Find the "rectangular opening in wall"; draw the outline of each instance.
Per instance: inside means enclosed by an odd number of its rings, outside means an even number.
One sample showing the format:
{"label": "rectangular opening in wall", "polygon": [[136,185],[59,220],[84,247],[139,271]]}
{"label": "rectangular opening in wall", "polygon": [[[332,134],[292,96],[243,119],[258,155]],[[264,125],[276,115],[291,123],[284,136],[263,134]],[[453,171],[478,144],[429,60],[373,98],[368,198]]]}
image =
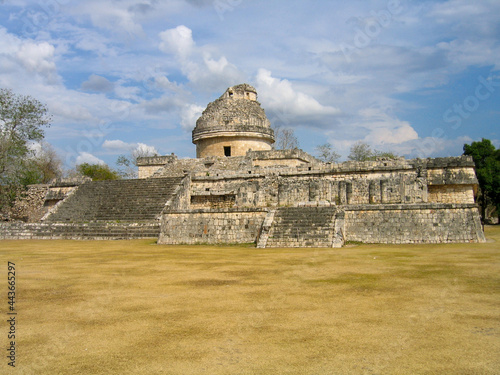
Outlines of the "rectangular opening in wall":
{"label": "rectangular opening in wall", "polygon": [[231,155],[231,147],[229,146],[224,146],[224,154],[226,157],[230,157]]}

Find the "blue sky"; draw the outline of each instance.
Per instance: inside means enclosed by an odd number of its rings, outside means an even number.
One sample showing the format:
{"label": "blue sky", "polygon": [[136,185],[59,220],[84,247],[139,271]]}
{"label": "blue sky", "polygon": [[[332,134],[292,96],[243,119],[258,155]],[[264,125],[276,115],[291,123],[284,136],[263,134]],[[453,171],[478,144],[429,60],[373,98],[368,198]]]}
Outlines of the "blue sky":
{"label": "blue sky", "polygon": [[377,150],[389,150],[408,157],[456,156],[461,154],[463,145],[485,137],[500,147],[500,22],[500,2],[496,0],[471,1],[467,0],[432,1],[380,0],[357,1],[239,0],[89,0],[85,1],[55,0],[24,1],[0,0],[0,87],[9,88],[20,94],[29,94],[47,104],[53,116],[53,123],[46,133],[46,140],[54,146],[68,167],[80,162],[105,162],[113,165],[118,156],[139,147],[163,154],[175,153],[180,157],[195,157],[195,148],[191,141],[191,131],[202,110],[230,86],[245,82],[257,87],[258,97],[272,124],[294,129],[302,149],[314,155],[316,146],[329,141],[345,159],[355,141],[365,141]]}

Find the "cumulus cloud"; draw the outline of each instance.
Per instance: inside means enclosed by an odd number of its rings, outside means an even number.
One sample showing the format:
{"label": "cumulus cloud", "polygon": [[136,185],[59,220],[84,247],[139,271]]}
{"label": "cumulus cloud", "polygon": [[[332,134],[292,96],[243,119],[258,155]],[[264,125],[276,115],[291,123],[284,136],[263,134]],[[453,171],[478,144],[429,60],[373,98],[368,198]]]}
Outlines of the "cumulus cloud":
{"label": "cumulus cloud", "polygon": [[389,115],[379,108],[367,108],[360,110],[360,122],[352,125],[368,130],[368,133],[364,139],[365,141],[375,145],[394,144],[418,139],[418,134],[407,121],[402,121]]}
{"label": "cumulus cloud", "polygon": [[[27,39],[23,39],[9,33],[4,28],[0,27],[0,62],[3,70],[0,73],[7,82],[14,75],[20,75],[27,79],[32,83],[34,80],[44,84],[50,84],[51,85],[58,84],[60,80],[57,71],[54,45],[46,41],[40,42]],[[21,82],[17,79],[12,86],[18,86]]]}
{"label": "cumulus cloud", "polygon": [[56,70],[56,66],[53,60],[55,50],[54,46],[46,42],[38,43],[27,42],[21,45],[17,53],[17,57],[28,70],[37,72],[46,75],[51,75]]}
{"label": "cumulus cloud", "polygon": [[139,156],[153,156],[158,154],[156,147],[142,143],[128,143],[121,140],[105,140],[102,146],[104,150],[112,154],[131,154],[136,157]]}
{"label": "cumulus cloud", "polygon": [[319,116],[326,118],[341,115],[341,110],[335,107],[322,105],[313,97],[302,92],[295,90],[289,80],[272,77],[271,72],[265,69],[259,69],[256,78],[257,88],[259,92],[259,100],[263,103],[265,108],[279,113],[281,117],[287,118],[291,122],[298,121],[302,123],[309,119],[313,119],[317,120]]}
{"label": "cumulus cloud", "polygon": [[198,105],[192,104],[183,106],[181,110],[181,125],[184,130],[189,131],[193,130],[196,125],[196,121],[201,115],[204,109],[204,107]]}
{"label": "cumulus cloud", "polygon": [[225,56],[214,57],[214,52],[210,46],[197,46],[193,39],[191,29],[183,25],[163,31],[159,34],[161,41],[159,48],[162,52],[174,54],[180,66],[180,70],[188,79],[190,83],[201,90],[211,91],[212,90],[222,90],[227,87],[244,81],[245,76],[234,64],[230,63]]}
{"label": "cumulus cloud", "polygon": [[237,83],[243,82],[245,77],[234,64],[229,63],[226,57],[223,56],[218,59],[212,58],[209,54],[205,54],[202,60],[198,62],[193,61],[185,65],[184,71],[190,82],[191,82],[202,89],[209,89],[207,90],[217,89],[222,90]]}
{"label": "cumulus cloud", "polygon": [[132,155],[135,157],[155,156],[159,154],[157,150],[154,146],[150,146],[143,143],[138,143],[136,148],[132,151]]}
{"label": "cumulus cloud", "polygon": [[190,54],[195,45],[194,41],[192,37],[192,30],[187,27],[183,25],[180,25],[175,28],[166,30],[159,34],[161,41],[159,48],[162,51],[168,53],[173,53],[177,55],[181,58],[187,58]]}
{"label": "cumulus cloud", "polygon": [[87,152],[80,152],[76,159],[75,165],[79,165],[84,163],[93,164],[98,164],[105,165],[106,163],[101,159]]}

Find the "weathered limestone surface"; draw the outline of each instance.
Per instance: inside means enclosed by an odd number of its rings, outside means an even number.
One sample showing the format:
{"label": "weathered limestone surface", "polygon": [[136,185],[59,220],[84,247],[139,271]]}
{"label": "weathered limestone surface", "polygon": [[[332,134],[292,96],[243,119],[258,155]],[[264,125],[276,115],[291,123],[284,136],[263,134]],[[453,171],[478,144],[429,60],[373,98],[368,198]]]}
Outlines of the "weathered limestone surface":
{"label": "weathered limestone surface", "polygon": [[161,233],[158,242],[160,244],[188,244],[205,243],[209,244],[226,243],[254,243],[257,239],[259,233],[264,219],[266,215],[266,211],[261,209],[236,209],[238,210],[225,209],[203,210],[195,210],[177,211],[164,214],[161,221]]}
{"label": "weathered limestone surface", "polygon": [[112,223],[104,222],[82,223],[31,223],[11,222],[9,223],[0,223],[0,239],[62,239],[85,240],[135,239],[146,238],[157,238],[160,233],[159,222],[145,223]]}
{"label": "weathered limestone surface", "polygon": [[197,122],[192,134],[193,141],[196,145],[197,158],[203,158],[209,156],[244,156],[248,150],[271,150],[274,139],[274,133],[266,116],[257,99],[256,89],[246,83],[228,88],[222,96],[208,105]]}
{"label": "weathered limestone surface", "polygon": [[[346,241],[389,243],[481,242],[484,238],[475,199],[478,183],[471,157],[424,159],[381,159],[367,162],[323,163],[301,150],[270,150],[275,138],[264,111],[257,101],[257,93],[253,87],[245,84],[229,88],[221,97],[207,106],[193,132],[193,141],[197,146],[198,159],[179,159],[174,155],[138,159],[140,180],[92,182],[81,184],[51,186],[45,196],[44,208],[50,211],[44,218],[44,224],[7,224],[0,227],[3,238],[132,238],[151,235],[161,230],[160,243],[170,244],[187,243],[237,243],[256,242],[259,247],[296,246],[332,247],[340,246]],[[43,201],[41,192],[34,201]]]}
{"label": "weathered limestone surface", "polygon": [[157,219],[164,209],[167,202],[174,198],[176,191],[183,178],[163,178],[161,179],[101,181],[88,182],[83,184],[48,216],[45,220],[49,222],[79,222],[102,221],[133,221],[137,222]]}
{"label": "weathered limestone surface", "polygon": [[484,242],[485,240],[481,225],[477,206],[473,204],[424,204],[378,205],[358,205],[345,207],[345,233],[347,241],[357,241],[365,243],[389,243],[396,244],[419,243],[445,243],[468,242]]}
{"label": "weathered limestone surface", "polygon": [[300,207],[285,207],[277,209],[270,227],[265,247],[336,247],[335,245],[341,246],[343,242],[343,238],[337,239],[338,235],[342,236],[343,227],[336,230],[336,220],[338,214],[343,220],[344,214],[343,210],[338,211],[336,206],[326,206]]}

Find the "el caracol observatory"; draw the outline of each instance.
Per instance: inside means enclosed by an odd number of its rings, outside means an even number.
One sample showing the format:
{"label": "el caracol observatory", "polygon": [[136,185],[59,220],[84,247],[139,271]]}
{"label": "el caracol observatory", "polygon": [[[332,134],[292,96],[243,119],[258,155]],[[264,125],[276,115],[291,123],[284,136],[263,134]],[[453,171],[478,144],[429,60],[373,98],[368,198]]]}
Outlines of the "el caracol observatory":
{"label": "el caracol observatory", "polygon": [[476,200],[478,185],[473,159],[469,156],[428,159],[382,158],[365,162],[323,163],[300,149],[272,150],[275,137],[263,108],[258,104],[256,89],[246,83],[227,88],[222,96],[209,104],[198,120],[192,134],[197,158],[178,158],[175,154],[137,158],[139,179],[108,181],[59,180],[46,185],[33,185],[27,193],[30,200],[20,205],[19,216],[25,216],[29,222],[0,223],[0,239],[33,239],[37,238],[84,239],[154,238],[161,244],[253,243],[260,248],[293,247],[341,247],[348,241],[389,244],[485,242]]}
{"label": "el caracol observatory", "polygon": [[244,156],[249,151],[266,151],[272,149],[272,145],[275,141],[274,133],[263,109],[257,99],[257,93],[255,88],[248,84],[241,84],[228,88],[222,96],[210,103],[196,122],[196,126],[192,133],[192,140],[196,147],[196,158],[203,158],[211,156]]}

